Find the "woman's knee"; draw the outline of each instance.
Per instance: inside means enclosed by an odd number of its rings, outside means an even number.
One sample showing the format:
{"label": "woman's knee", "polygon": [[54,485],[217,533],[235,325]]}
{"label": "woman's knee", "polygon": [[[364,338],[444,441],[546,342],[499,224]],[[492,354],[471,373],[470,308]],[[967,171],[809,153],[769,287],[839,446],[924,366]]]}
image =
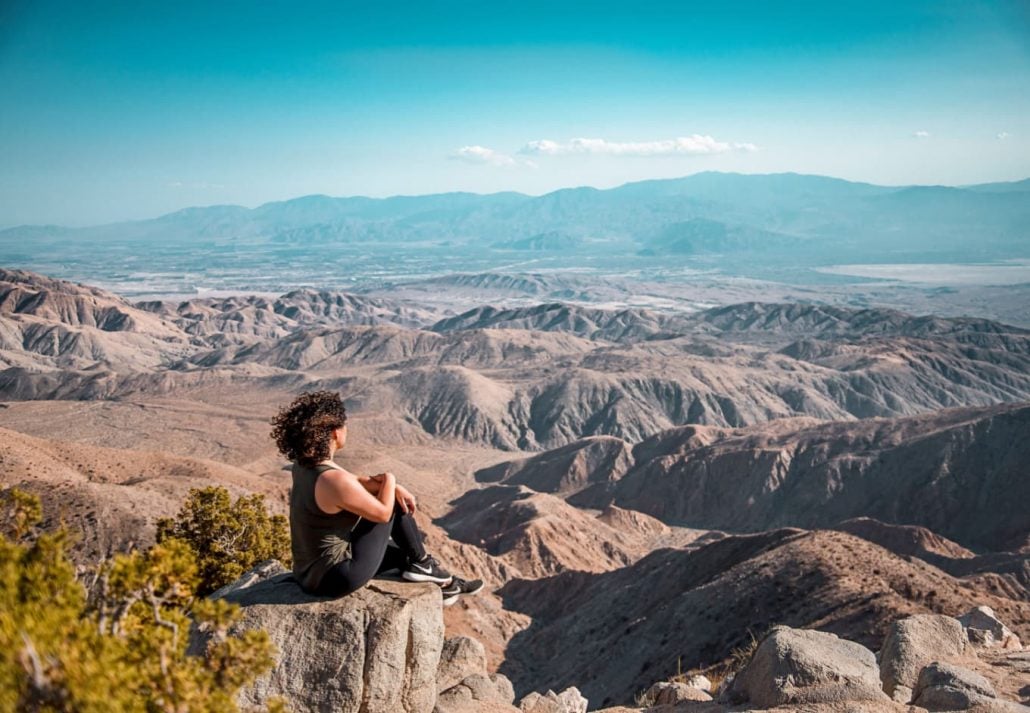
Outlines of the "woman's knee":
{"label": "woman's knee", "polygon": [[371,579],[374,572],[355,571],[350,568],[344,570],[335,566],[327,572],[319,586],[317,594],[321,596],[340,597],[353,593],[362,587]]}

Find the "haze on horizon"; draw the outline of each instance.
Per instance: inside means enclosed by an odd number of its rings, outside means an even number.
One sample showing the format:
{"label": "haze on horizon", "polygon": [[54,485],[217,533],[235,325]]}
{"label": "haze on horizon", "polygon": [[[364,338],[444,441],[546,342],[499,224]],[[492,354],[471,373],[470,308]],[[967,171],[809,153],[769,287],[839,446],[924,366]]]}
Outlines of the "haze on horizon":
{"label": "haze on horizon", "polygon": [[754,2],[736,2],[717,8],[687,3],[478,5],[469,3],[397,4],[386,9],[316,1],[299,10],[285,3],[182,3],[160,7],[124,2],[94,6],[14,1],[0,8],[0,226],[34,223],[86,225],[149,217],[194,205],[262,203],[307,194],[387,196],[455,191],[540,193],[571,186],[609,187],[632,181],[716,171],[813,173],[881,184],[965,184],[1026,178],[1030,170],[1030,13],[1021,2],[793,3],[789,11]]}

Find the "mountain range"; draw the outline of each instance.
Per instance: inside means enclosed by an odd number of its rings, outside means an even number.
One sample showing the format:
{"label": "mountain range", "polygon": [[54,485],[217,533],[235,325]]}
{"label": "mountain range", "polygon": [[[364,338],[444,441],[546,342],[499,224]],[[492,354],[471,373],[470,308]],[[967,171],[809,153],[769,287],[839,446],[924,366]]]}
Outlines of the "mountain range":
{"label": "mountain range", "polygon": [[383,198],[310,196],[264,204],[252,209],[231,205],[189,208],[153,219],[84,228],[25,226],[0,231],[0,250],[17,255],[28,241],[38,247],[145,244],[155,245],[223,243],[236,249],[252,244],[311,249],[330,244],[413,244],[427,241],[443,248],[465,245],[520,251],[596,254],[645,252],[649,254],[747,254],[756,250],[767,260],[775,256],[822,261],[888,254],[896,257],[935,254],[981,259],[1028,256],[1027,226],[1030,221],[1030,180],[960,187],[930,186],[887,187],[820,176],[792,174],[750,175],[708,172],[680,178],[636,182],[610,189],[568,188],[542,195],[454,193]]}

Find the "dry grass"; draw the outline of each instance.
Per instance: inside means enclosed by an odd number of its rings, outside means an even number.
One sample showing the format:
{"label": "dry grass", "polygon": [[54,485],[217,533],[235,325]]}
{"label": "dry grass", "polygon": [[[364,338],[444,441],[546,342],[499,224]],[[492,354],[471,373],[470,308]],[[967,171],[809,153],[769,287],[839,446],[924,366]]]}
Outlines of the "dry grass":
{"label": "dry grass", "polygon": [[730,679],[741,671],[751,660],[755,651],[771,630],[772,624],[763,629],[758,636],[749,628],[746,633],[747,639],[743,645],[733,648],[730,653],[728,660],[711,666],[692,669],[686,672],[679,672],[679,661],[677,665],[678,674],[668,679],[673,682],[685,682],[695,675],[705,676],[711,683],[711,693],[714,697],[722,692],[723,687]]}

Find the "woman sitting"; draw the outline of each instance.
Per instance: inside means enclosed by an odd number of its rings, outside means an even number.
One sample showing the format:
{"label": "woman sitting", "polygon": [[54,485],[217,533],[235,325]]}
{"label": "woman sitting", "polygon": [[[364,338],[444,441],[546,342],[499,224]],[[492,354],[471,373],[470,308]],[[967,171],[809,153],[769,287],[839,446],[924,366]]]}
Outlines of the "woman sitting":
{"label": "woman sitting", "polygon": [[325,596],[342,596],[358,590],[374,576],[397,568],[405,580],[440,584],[445,605],[453,604],[460,595],[478,592],[484,584],[479,580],[466,581],[447,572],[427,553],[413,515],[417,505],[414,496],[389,473],[359,477],[336,464],[331,458],[347,442],[346,412],[339,394],[329,391],[303,393],[273,419],[273,436],[281,453],[293,462],[289,514],[294,576],[307,593]]}

